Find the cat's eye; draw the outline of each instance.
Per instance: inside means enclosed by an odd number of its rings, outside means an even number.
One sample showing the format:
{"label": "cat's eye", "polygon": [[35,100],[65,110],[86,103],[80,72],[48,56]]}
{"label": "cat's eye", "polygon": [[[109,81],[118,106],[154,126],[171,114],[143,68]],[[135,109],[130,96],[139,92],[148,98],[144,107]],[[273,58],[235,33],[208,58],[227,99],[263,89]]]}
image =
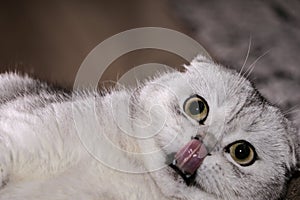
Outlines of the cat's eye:
{"label": "cat's eye", "polygon": [[235,162],[242,166],[247,166],[251,165],[255,162],[256,158],[256,153],[254,147],[249,143],[245,141],[238,141],[232,144],[227,147],[226,152],[230,153],[230,155]]}
{"label": "cat's eye", "polygon": [[201,124],[203,124],[206,119],[208,115],[209,109],[208,105],[204,98],[201,97],[197,95],[193,95],[186,99],[183,106],[184,111],[188,116],[197,121]]}

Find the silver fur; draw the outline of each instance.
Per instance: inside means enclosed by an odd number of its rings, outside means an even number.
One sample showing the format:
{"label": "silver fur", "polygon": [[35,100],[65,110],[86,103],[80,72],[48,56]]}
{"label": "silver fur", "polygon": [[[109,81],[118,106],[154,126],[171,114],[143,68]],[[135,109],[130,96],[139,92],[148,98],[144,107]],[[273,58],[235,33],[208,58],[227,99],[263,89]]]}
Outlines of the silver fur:
{"label": "silver fur", "polygon": [[[297,131],[278,109],[269,103],[255,90],[250,82],[235,72],[218,65],[199,55],[190,65],[184,73],[177,72],[167,73],[145,83],[136,90],[117,90],[101,95],[89,92],[79,92],[72,95],[59,90],[52,89],[45,84],[30,78],[9,73],[0,75],[0,173],[0,200],[32,200],[43,199],[47,200],[80,199],[90,200],[111,199],[156,199],[209,200],[226,199],[230,200],[247,199],[260,200],[264,199],[275,200],[284,196],[287,182],[293,172],[299,168],[299,136]],[[217,139],[210,156],[206,157],[197,172],[196,184],[188,187],[179,175],[168,166],[153,171],[156,163],[163,163],[170,153],[176,152],[199,132],[204,132]],[[204,125],[197,124],[182,113],[182,104],[192,93],[204,97],[211,109]],[[250,166],[244,167],[237,164],[224,149],[228,144],[238,140],[246,140],[254,146],[259,159]],[[110,151],[102,140],[96,140],[104,135],[119,147],[133,154],[162,149],[159,154],[151,157],[144,155],[136,157],[128,153]],[[81,122],[86,125],[81,136],[87,139],[85,145],[79,139],[73,117],[74,110],[82,117]],[[148,173],[127,173],[116,170],[116,166],[129,170],[152,171]],[[89,106],[96,102],[97,123],[95,123]],[[133,134],[135,136],[152,136],[145,140],[136,138],[123,133]],[[107,162],[103,163],[95,158],[99,155]]]}

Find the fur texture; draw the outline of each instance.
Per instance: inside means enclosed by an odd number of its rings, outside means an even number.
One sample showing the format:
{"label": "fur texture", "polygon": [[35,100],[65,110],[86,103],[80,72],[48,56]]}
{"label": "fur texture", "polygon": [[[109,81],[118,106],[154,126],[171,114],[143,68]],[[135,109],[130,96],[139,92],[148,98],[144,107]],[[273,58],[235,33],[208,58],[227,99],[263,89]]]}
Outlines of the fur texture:
{"label": "fur texture", "polygon": [[[298,133],[280,111],[265,100],[253,87],[251,83],[236,72],[225,68],[199,55],[190,65],[184,73],[176,72],[163,74],[141,85],[138,89],[132,90],[123,89],[107,92],[103,95],[83,91],[70,94],[51,88],[44,83],[14,74],[1,74],[0,79],[0,150],[0,173],[0,200],[7,200],[47,200],[82,199],[89,200],[112,199],[183,199],[207,200],[228,199],[232,200],[247,199],[259,200],[264,199],[276,200],[284,196],[287,182],[294,171],[299,168],[299,137]],[[179,175],[165,164],[168,156],[183,147],[189,140],[200,132],[215,139],[209,156],[205,158],[196,175],[195,182],[192,186],[187,186]],[[198,94],[206,100],[210,111],[204,125],[200,125],[184,114],[182,107],[185,100],[193,94]],[[255,148],[257,159],[251,166],[242,166],[236,163],[225,150],[228,145],[240,140],[247,141]]]}

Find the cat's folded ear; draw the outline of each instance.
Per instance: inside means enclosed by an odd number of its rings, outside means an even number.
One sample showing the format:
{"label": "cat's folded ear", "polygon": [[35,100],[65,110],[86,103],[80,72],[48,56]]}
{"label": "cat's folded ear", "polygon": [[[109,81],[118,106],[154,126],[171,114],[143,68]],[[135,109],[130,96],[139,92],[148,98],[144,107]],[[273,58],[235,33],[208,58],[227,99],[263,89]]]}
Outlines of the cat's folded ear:
{"label": "cat's folded ear", "polygon": [[200,63],[206,62],[207,63],[212,63],[213,61],[212,59],[209,55],[199,54],[192,60],[191,64]]}
{"label": "cat's folded ear", "polygon": [[207,54],[208,55],[204,54],[198,54],[190,63],[189,65],[184,65],[185,69],[187,70],[192,67],[196,67],[196,68],[200,66],[202,65],[200,64],[206,63],[210,64],[214,63],[214,62],[211,57]]}

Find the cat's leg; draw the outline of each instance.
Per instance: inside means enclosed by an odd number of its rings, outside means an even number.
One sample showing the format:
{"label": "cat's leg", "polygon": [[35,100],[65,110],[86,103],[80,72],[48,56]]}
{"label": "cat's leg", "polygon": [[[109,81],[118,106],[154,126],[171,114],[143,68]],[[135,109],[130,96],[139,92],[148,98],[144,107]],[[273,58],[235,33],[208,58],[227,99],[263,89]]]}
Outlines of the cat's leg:
{"label": "cat's leg", "polygon": [[[11,73],[6,73],[0,74],[0,106],[17,98],[24,95],[25,93],[29,93],[36,89],[33,88],[39,87],[36,85],[38,85],[36,81],[32,79],[27,76],[21,76],[16,73],[9,72]],[[7,165],[10,161],[11,157],[11,152],[7,151],[8,147],[9,140],[5,135],[7,134],[1,133],[0,136],[0,161],[1,159],[0,166],[0,170],[1,176],[0,176],[3,180],[3,176],[5,176],[7,170],[4,169],[7,168],[3,166]],[[0,183],[1,185],[1,180]]]}
{"label": "cat's leg", "polygon": [[[13,115],[13,113],[6,110],[8,109],[3,109],[4,105],[22,97],[27,94],[36,93],[40,87],[44,87],[36,81],[26,76],[21,76],[15,73],[4,73],[0,75],[0,105],[1,111],[0,118],[1,122],[7,120],[5,114],[2,112],[6,112],[6,114]],[[5,123],[1,123],[0,132],[0,189],[4,187],[7,183],[9,179],[9,175],[11,171],[13,164],[13,155],[20,155],[19,152],[14,152],[12,145],[16,135],[12,134],[10,137],[8,131],[6,131],[6,127],[7,123],[3,122]],[[18,119],[14,120],[16,121],[12,121],[13,125],[17,123]],[[16,126],[16,131],[18,131],[17,128]]]}
{"label": "cat's leg", "polygon": [[21,77],[15,74],[1,74],[0,77],[0,190],[13,181],[28,180],[39,176],[45,178],[62,172],[75,164],[80,160],[79,152],[83,152],[77,137],[74,133],[75,131],[67,127],[73,127],[72,122],[70,109],[71,105],[62,105],[63,101],[56,103],[56,95],[52,93],[48,93],[47,85],[26,77]]}
{"label": "cat's leg", "polygon": [[[98,193],[94,192],[98,189],[96,188],[94,188],[93,184],[96,185],[89,177],[85,176],[85,172],[78,168],[74,168],[67,171],[56,176],[45,179],[37,179],[14,183],[15,184],[7,183],[9,184],[0,191],[0,199],[3,200],[60,200],[70,199],[79,200],[83,199],[86,200],[99,200]],[[97,187],[99,188],[103,187],[97,183]]]}
{"label": "cat's leg", "polygon": [[77,135],[75,133],[75,129],[72,123],[71,111],[67,108],[71,106],[63,103],[58,104],[52,103],[45,105],[46,107],[35,110],[26,110],[23,112],[14,109],[17,103],[13,103],[12,107],[9,105],[2,109],[2,116],[0,116],[0,148],[1,152],[0,157],[0,171],[1,175],[0,180],[0,184],[3,188],[9,182],[14,182],[23,181],[40,178],[47,178],[63,172],[78,163],[82,157],[87,154],[81,145]]}

